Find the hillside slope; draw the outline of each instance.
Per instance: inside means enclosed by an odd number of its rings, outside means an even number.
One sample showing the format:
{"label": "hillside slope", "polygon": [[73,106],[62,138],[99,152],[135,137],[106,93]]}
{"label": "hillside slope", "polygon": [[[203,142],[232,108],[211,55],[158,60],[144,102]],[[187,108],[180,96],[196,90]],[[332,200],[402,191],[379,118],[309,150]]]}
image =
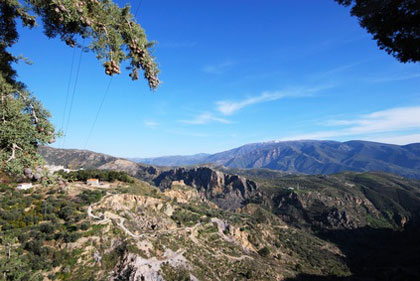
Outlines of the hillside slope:
{"label": "hillside slope", "polygon": [[[128,281],[229,280],[379,280],[385,280],[396,273],[400,280],[418,280],[420,273],[417,262],[420,254],[418,217],[420,213],[420,182],[386,174],[364,173],[346,173],[329,176],[281,176],[277,178],[254,175],[249,179],[209,170],[190,169],[164,173],[158,182],[163,183],[159,188],[138,180],[133,183],[105,183],[97,187],[78,182],[71,182],[66,185],[35,186],[33,190],[21,191],[5,185],[0,186],[0,269],[9,280],[19,280],[32,277],[36,280],[122,280]],[[243,202],[233,213],[228,206],[216,207],[225,194],[239,193],[243,190]]]}
{"label": "hillside slope", "polygon": [[[418,265],[420,258],[420,182],[385,173],[365,173],[347,172],[331,175],[288,175],[278,171],[259,169],[236,169],[201,167],[166,169],[155,169],[155,174],[143,172],[155,168],[116,158],[109,158],[110,162],[97,161],[97,168],[114,170],[122,167],[139,179],[126,182],[103,183],[99,186],[90,186],[70,176],[67,184],[36,185],[34,189],[21,192],[12,186],[0,185],[0,270],[7,280],[19,280],[15,273],[36,277],[40,280],[166,280],[389,280],[418,280],[420,276]],[[56,151],[58,159],[77,159],[68,155],[63,158]],[[87,174],[86,170],[72,173]]]}
{"label": "hillside slope", "polygon": [[62,166],[65,168],[74,169],[92,169],[115,170],[126,172],[132,176],[146,180],[154,178],[158,173],[158,169],[152,166],[134,162],[125,159],[86,150],[70,149],[58,149],[46,146],[41,146],[38,151],[49,165]]}
{"label": "hillside slope", "polygon": [[[298,229],[290,228],[280,219],[256,206],[250,205],[243,211],[235,213],[221,210],[201,196],[194,187],[175,184],[163,191],[138,180],[135,184],[116,183],[93,187],[80,182],[73,182],[61,187],[52,185],[48,187],[37,186],[30,191],[19,191],[10,186],[0,185],[0,236],[0,271],[7,280],[122,280],[129,281],[230,280],[280,280],[295,276],[297,264],[300,271],[312,274],[337,274],[346,276],[350,273],[340,254],[340,250],[332,244]],[[300,246],[315,252],[313,256],[317,261],[312,264],[308,263],[307,257],[294,245],[301,240]],[[264,222],[256,220],[254,213],[262,213],[268,219]],[[279,237],[293,241],[291,245],[279,241]]]}

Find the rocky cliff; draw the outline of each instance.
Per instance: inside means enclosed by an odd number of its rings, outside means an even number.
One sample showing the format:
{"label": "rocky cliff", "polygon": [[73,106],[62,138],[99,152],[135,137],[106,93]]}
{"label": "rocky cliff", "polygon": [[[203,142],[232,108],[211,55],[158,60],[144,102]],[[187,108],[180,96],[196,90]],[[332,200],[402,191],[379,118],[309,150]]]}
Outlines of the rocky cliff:
{"label": "rocky cliff", "polygon": [[257,195],[258,191],[257,185],[256,183],[241,176],[226,174],[207,167],[189,168],[177,168],[162,172],[154,179],[154,183],[162,189],[170,188],[173,182],[181,182],[187,185],[194,187],[208,199],[214,202],[220,207],[224,209],[234,210],[244,205],[246,200]]}

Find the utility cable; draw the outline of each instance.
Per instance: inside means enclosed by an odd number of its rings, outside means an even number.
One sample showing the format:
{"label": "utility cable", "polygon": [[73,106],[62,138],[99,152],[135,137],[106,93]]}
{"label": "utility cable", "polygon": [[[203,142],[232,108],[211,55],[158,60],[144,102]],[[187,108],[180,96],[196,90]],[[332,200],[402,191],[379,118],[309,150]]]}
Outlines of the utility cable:
{"label": "utility cable", "polygon": [[113,77],[111,76],[110,78],[104,94],[103,96],[97,112],[87,138],[84,147],[85,150],[87,146],[87,145],[89,141],[95,126],[99,115],[102,109],[104,103],[109,91],[111,85],[112,79]]}
{"label": "utility cable", "polygon": [[[110,77],[110,78],[104,94],[103,96],[97,112],[94,119],[93,123],[90,130],[84,146],[84,149],[86,149],[92,134],[96,125],[97,120],[102,109],[104,103],[108,94],[112,81],[113,76]],[[136,18],[142,4],[143,0],[139,0],[139,3],[134,14],[134,18]]]}
{"label": "utility cable", "polygon": [[135,12],[134,17],[135,19],[137,15],[137,13],[138,13],[143,1],[144,0],[139,0],[139,3]]}
{"label": "utility cable", "polygon": [[[70,95],[71,81],[73,74],[73,70],[75,58],[76,48],[73,49],[73,50],[71,66],[70,71],[68,82],[66,95],[65,102],[65,106],[64,108],[62,120],[60,130],[61,132],[64,128],[65,120],[67,110],[69,95]],[[62,138],[61,141],[61,145],[63,141],[63,139]]]}
{"label": "utility cable", "polygon": [[80,69],[82,59],[84,40],[82,45],[77,68],[75,81],[71,98],[70,103],[69,111],[65,128],[63,140],[63,147],[64,147],[66,139],[66,136],[68,132],[68,129],[72,113],[73,106],[75,94],[77,87]]}

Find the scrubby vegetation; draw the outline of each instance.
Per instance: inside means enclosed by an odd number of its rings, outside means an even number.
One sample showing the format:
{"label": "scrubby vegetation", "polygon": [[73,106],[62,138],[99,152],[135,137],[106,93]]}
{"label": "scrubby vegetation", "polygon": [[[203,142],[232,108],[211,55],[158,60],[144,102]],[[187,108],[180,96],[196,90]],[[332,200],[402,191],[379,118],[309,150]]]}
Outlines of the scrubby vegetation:
{"label": "scrubby vegetation", "polygon": [[[93,224],[87,215],[87,207],[99,201],[105,195],[105,191],[84,189],[70,195],[69,190],[76,187],[60,188],[55,186],[43,187],[39,185],[32,189],[24,191],[18,190],[10,185],[1,184],[0,191],[0,280],[42,280],[46,277],[50,280],[103,280],[97,274],[98,270],[112,270],[119,258],[121,253],[116,250],[109,251],[109,245],[101,244],[95,245],[103,257],[103,262],[100,267],[95,269],[99,265],[81,266],[80,261],[83,256],[83,242],[78,246],[68,246],[78,244],[81,238],[91,238],[101,233],[104,226]],[[92,261],[92,256],[87,258]]]}
{"label": "scrubby vegetation", "polygon": [[168,265],[164,265],[163,267],[162,265],[162,272],[165,279],[165,280],[170,281],[191,281],[189,271],[183,268],[175,268]]}
{"label": "scrubby vegetation", "polygon": [[81,170],[66,172],[61,170],[56,173],[70,181],[86,181],[87,179],[94,178],[98,179],[101,181],[113,182],[117,180],[123,182],[130,183],[134,183],[134,179],[125,172],[116,171],[100,170]]}
{"label": "scrubby vegetation", "polygon": [[[0,185],[0,273],[8,280],[105,280],[109,280],[111,272],[119,280],[127,280],[136,274],[136,268],[129,262],[137,257],[147,264],[161,263],[155,273],[167,280],[274,280],[280,276],[293,280],[297,276],[327,276],[331,278],[349,278],[353,274],[358,277],[376,273],[376,268],[389,272],[384,265],[398,266],[407,274],[416,274],[411,264],[418,256],[415,243],[418,232],[415,227],[416,211],[418,207],[419,182],[406,180],[389,175],[344,173],[331,176],[284,176],[275,180],[262,177],[262,192],[246,200],[241,210],[229,211],[218,208],[194,188],[184,185],[174,185],[169,189],[161,189],[136,179],[134,183],[123,182],[123,175],[102,171],[81,171],[68,175],[69,185],[44,187],[39,185],[28,191],[15,190],[11,185]],[[100,178],[101,173],[102,179],[117,180],[115,184],[95,187],[79,182],[91,177]],[[390,252],[398,257],[398,261],[383,260]],[[372,258],[361,263],[358,257],[366,255]],[[370,269],[363,269],[362,265],[368,265]]]}
{"label": "scrubby vegetation", "polygon": [[[5,275],[7,280],[34,280],[32,276],[38,276],[42,280],[40,272],[50,270],[54,267],[71,265],[75,254],[70,250],[61,250],[57,245],[69,243],[77,241],[90,227],[84,210],[86,202],[81,196],[71,199],[57,189],[49,189],[47,194],[43,188],[26,191],[19,191],[10,186],[2,185],[0,191],[0,204],[1,246],[3,250],[1,257],[2,262],[0,266],[1,273]],[[4,255],[5,251],[10,253],[11,257]],[[20,270],[17,274],[16,267]]]}

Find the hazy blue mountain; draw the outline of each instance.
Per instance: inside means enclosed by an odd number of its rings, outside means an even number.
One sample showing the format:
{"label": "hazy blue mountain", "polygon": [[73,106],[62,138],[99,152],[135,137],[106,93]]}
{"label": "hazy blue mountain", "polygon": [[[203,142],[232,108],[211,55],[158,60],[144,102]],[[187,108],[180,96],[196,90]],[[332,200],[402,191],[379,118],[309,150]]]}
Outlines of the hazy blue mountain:
{"label": "hazy blue mountain", "polygon": [[167,166],[178,166],[209,163],[220,165],[230,168],[264,168],[294,173],[317,174],[330,174],[342,171],[379,171],[388,172],[412,178],[420,178],[420,143],[416,143],[402,146],[398,145],[364,141],[350,141],[344,142],[330,141],[303,140],[299,141],[270,142],[249,144],[230,150],[210,155],[201,154],[192,156],[181,156],[150,158],[145,161],[137,160],[144,163]]}
{"label": "hazy blue mountain", "polygon": [[152,158],[127,158],[130,160],[135,162],[153,165],[164,166],[173,166],[192,165],[200,163],[210,156],[210,154],[202,153],[198,154],[197,154],[185,156],[176,155],[178,156],[167,156]]}

